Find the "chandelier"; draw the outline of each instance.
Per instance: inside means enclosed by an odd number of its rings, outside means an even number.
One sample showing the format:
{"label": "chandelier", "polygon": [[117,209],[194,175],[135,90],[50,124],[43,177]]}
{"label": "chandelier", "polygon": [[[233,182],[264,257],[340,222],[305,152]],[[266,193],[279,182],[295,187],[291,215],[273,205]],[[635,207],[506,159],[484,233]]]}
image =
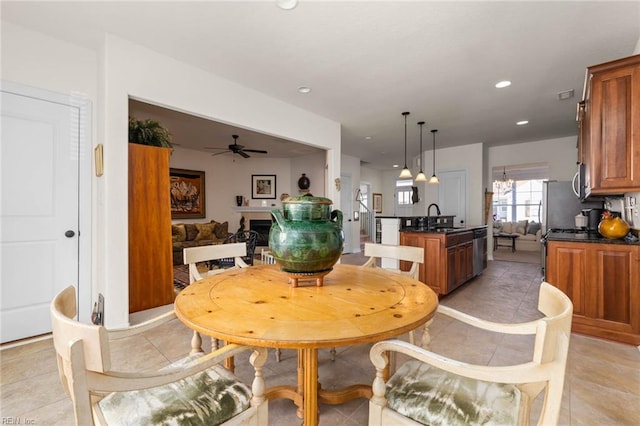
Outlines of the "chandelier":
{"label": "chandelier", "polygon": [[496,180],[493,184],[494,188],[497,192],[505,194],[508,191],[512,189],[513,184],[513,180],[511,179],[507,179],[506,171],[506,167],[503,167],[503,171],[502,180]]}

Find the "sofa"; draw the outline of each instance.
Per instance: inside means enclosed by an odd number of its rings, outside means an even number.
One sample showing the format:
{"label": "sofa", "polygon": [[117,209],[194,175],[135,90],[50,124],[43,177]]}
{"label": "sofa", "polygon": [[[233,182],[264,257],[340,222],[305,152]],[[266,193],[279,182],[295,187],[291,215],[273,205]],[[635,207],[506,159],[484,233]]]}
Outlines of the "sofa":
{"label": "sofa", "polygon": [[183,249],[185,248],[209,245],[214,244],[222,244],[229,235],[231,235],[228,231],[228,222],[220,223],[214,220],[204,223],[178,223],[172,224],[173,258],[173,266],[183,264]]}
{"label": "sofa", "polygon": [[542,235],[541,224],[536,222],[530,222],[526,220],[515,222],[506,222],[498,221],[493,223],[493,234],[494,236],[501,233],[515,234],[519,236],[515,240],[516,251],[541,251],[541,245],[540,240]]}

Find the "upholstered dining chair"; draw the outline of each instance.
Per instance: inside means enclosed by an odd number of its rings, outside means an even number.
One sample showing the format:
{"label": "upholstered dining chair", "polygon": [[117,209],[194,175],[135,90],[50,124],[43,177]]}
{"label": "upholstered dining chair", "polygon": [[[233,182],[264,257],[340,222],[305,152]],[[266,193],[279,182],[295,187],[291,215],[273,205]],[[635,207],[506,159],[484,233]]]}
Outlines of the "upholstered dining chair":
{"label": "upholstered dining chair", "polygon": [[[560,410],[570,336],[573,306],[569,298],[560,290],[543,281],[540,287],[538,309],[545,315],[541,319],[519,324],[494,323],[476,318],[441,305],[437,308],[439,313],[477,328],[499,333],[535,336],[530,361],[518,365],[502,366],[473,365],[448,358],[400,340],[391,340],[377,343],[370,349],[370,358],[376,369],[369,409],[369,425],[471,424],[526,425],[530,423],[532,401],[544,390],[544,395],[537,425],[557,425]],[[411,358],[385,383],[385,367],[388,361],[387,351],[404,354]]]}
{"label": "upholstered dining chair", "polygon": [[262,376],[262,369],[267,357],[266,349],[255,349],[250,359],[255,371],[253,382],[250,388],[219,364],[225,359],[252,348],[232,344],[205,355],[201,353],[193,355],[160,370],[148,372],[123,372],[112,369],[110,354],[111,342],[134,335],[175,318],[175,313],[169,312],[156,319],[126,329],[108,330],[101,325],[86,324],[76,321],[76,290],[71,285],[55,296],[50,307],[53,329],[53,341],[57,356],[59,375],[64,388],[72,400],[76,425],[110,424],[119,425],[164,424],[232,425],[245,424],[268,425],[268,404],[264,394],[265,385]]}

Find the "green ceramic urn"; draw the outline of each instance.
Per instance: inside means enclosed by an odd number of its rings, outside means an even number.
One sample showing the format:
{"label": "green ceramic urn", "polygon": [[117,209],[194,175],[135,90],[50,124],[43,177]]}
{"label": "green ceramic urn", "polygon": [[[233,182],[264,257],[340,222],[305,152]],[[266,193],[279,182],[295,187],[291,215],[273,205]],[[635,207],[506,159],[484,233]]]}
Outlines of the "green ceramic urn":
{"label": "green ceramic urn", "polygon": [[332,200],[325,198],[306,195],[286,198],[283,202],[283,211],[275,209],[271,213],[274,219],[269,233],[269,247],[277,263],[283,271],[295,274],[311,274],[330,271],[339,258],[343,250],[344,238],[342,227],[343,214],[340,210],[331,210]]}

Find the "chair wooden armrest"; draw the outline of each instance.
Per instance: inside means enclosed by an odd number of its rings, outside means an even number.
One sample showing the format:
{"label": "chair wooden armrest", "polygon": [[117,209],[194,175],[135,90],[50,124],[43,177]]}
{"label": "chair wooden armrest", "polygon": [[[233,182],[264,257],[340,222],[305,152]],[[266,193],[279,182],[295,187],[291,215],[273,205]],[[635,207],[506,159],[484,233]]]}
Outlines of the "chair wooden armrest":
{"label": "chair wooden armrest", "polygon": [[[221,363],[226,359],[253,348],[233,344],[229,344],[215,351],[197,358],[181,367],[169,368],[151,372],[126,372],[111,370],[103,373],[87,372],[87,386],[95,392],[119,392],[143,389],[169,384],[201,372]],[[84,356],[84,351],[81,339],[71,343],[69,349],[72,362],[75,357]],[[267,350],[263,348],[253,349],[263,356],[257,358],[257,363],[254,368],[263,366],[267,356]]]}
{"label": "chair wooden armrest", "polygon": [[116,340],[132,336],[146,331],[177,318],[173,309],[154,318],[126,328],[116,329],[107,329],[109,340]]}
{"label": "chair wooden armrest", "polygon": [[437,308],[438,313],[448,316],[457,320],[475,327],[495,332],[509,334],[535,334],[539,321],[533,321],[525,323],[510,324],[508,323],[498,323],[480,319],[440,304]]}

